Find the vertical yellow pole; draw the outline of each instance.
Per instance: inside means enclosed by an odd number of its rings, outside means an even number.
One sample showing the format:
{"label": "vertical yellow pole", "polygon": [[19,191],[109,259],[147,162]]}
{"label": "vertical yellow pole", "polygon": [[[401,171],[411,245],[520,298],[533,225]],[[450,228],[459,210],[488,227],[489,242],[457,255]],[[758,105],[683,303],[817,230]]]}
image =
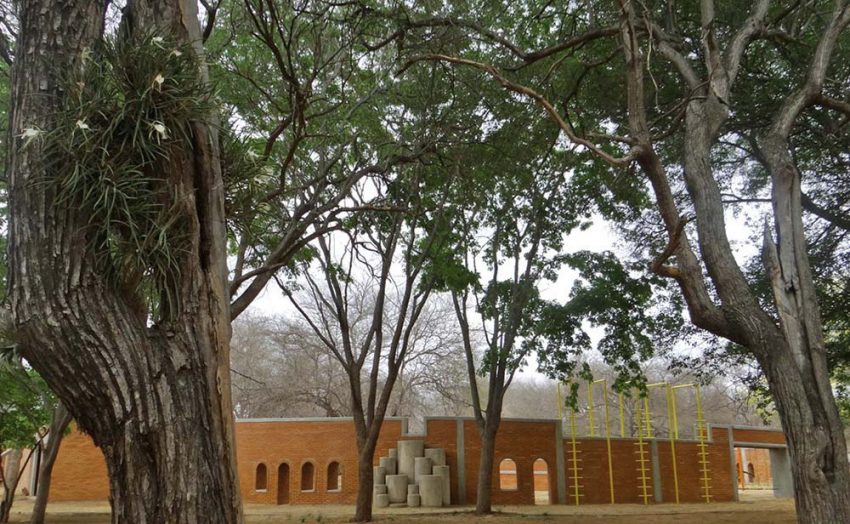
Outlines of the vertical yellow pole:
{"label": "vertical yellow pole", "polygon": [[588,381],[587,385],[588,393],[588,403],[589,437],[596,437],[595,426],[594,408],[593,395],[593,382]]}
{"label": "vertical yellow pole", "polygon": [[674,485],[675,502],[678,504],[680,502],[679,491],[679,486],[677,470],[677,465],[674,423],[676,425],[674,411],[674,396],[673,389],[667,384],[666,391],[668,414],[668,423],[670,426],[668,433],[669,441],[671,449],[672,471],[673,475]]}
{"label": "vertical yellow pole", "polygon": [[671,427],[672,435],[673,439],[678,440],[679,436],[678,420],[677,415],[676,389],[681,386],[676,386],[671,389],[668,401],[672,407],[671,408]]}
{"label": "vertical yellow pole", "polygon": [[615,504],[613,465],[611,443],[609,408],[607,381],[602,379],[604,399],[605,423],[605,430],[607,450],[608,460],[609,480],[610,500],[611,504]]}
{"label": "vertical yellow pole", "polygon": [[621,391],[618,394],[619,424],[620,426],[620,435],[622,438],[626,438],[625,427],[624,407],[623,403],[624,397]]}

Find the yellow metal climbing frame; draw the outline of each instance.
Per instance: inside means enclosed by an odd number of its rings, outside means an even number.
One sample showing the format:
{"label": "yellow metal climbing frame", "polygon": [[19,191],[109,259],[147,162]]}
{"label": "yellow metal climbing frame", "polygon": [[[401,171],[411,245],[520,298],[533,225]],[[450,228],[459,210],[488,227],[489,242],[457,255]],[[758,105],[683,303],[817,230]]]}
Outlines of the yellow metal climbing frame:
{"label": "yellow metal climbing frame", "polygon": [[649,452],[647,448],[647,443],[644,438],[644,425],[642,421],[641,399],[638,399],[636,405],[636,430],[637,440],[634,444],[636,447],[635,453],[637,457],[638,486],[639,494],[645,505],[649,504],[649,501],[652,496],[649,484],[651,480],[649,464],[650,458],[648,458]]}

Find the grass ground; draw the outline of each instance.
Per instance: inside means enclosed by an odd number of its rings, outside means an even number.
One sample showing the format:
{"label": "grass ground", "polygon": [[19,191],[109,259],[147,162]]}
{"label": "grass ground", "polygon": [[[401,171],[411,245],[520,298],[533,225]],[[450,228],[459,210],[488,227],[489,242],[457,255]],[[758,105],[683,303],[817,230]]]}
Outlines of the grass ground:
{"label": "grass ground", "polygon": [[[498,512],[486,517],[475,517],[469,507],[425,510],[421,508],[381,510],[376,511],[376,521],[387,523],[443,524],[468,523],[509,524],[517,523],[546,522],[573,524],[583,523],[638,524],[728,524],[791,524],[796,522],[793,499],[774,499],[767,494],[748,494],[736,503],[694,504],[661,504],[645,506],[632,504],[573,506],[507,506],[495,508]],[[347,522],[353,513],[353,506],[277,506],[248,504],[246,508],[247,524],[298,523],[336,523]],[[109,507],[106,502],[78,502],[74,503],[54,503],[49,508],[47,524],[105,524],[110,522]],[[27,522],[32,499],[23,498],[15,503],[11,522]]]}

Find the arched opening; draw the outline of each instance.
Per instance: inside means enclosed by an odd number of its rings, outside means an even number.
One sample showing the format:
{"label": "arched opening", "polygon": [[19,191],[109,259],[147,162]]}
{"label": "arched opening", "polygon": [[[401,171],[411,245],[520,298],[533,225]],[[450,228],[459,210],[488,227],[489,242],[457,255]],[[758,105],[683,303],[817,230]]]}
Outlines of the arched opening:
{"label": "arched opening", "polygon": [[268,478],[266,465],[263,463],[259,463],[256,469],[255,482],[255,491],[266,491]]}
{"label": "arched opening", "polygon": [[279,465],[277,483],[277,504],[281,505],[285,504],[289,504],[289,497],[290,483],[289,479],[290,473],[288,464],[283,463]]}
{"label": "arched opening", "polygon": [[505,491],[513,491],[518,490],[517,471],[516,463],[511,459],[505,458],[499,464],[499,482],[500,490]]}
{"label": "arched opening", "polygon": [[751,484],[755,484],[756,482],[756,477],[754,465],[751,461],[748,465],[747,472],[747,482]]}
{"label": "arched opening", "polygon": [[533,464],[533,479],[535,504],[547,505],[551,503],[550,498],[550,489],[548,464],[543,458],[537,458]]}
{"label": "arched opening", "polygon": [[311,462],[307,462],[302,465],[301,472],[301,491],[313,491],[315,488],[315,480],[314,467]]}
{"label": "arched opening", "polygon": [[338,462],[334,461],[328,465],[327,474],[327,491],[340,491],[342,486],[342,467]]}

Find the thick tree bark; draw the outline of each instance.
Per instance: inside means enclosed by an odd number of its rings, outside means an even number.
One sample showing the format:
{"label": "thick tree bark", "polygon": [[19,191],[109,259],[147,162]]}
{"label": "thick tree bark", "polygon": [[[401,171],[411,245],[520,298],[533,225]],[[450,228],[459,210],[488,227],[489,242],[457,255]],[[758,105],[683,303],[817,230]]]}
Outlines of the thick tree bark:
{"label": "thick tree bark", "polygon": [[36,489],[36,496],[30,520],[30,524],[43,524],[49,496],[53,467],[57,457],[64,434],[72,419],[70,414],[60,402],[54,410],[47,436],[47,441],[42,447],[42,457],[38,469]]}
{"label": "thick tree bark", "polygon": [[[16,62],[13,73],[10,129],[13,136],[8,174],[10,183],[10,276],[12,308],[23,353],[105,455],[110,479],[110,497],[114,522],[231,522],[242,521],[233,444],[233,423],[229,387],[229,302],[225,291],[226,265],[222,186],[216,134],[202,114],[192,128],[192,150],[176,152],[163,168],[162,179],[171,187],[187,240],[181,260],[179,289],[173,290],[180,310],[172,319],[151,325],[126,296],[94,269],[87,247],[86,213],[59,203],[54,185],[42,182],[51,178],[51,168],[43,163],[42,145],[37,138],[26,144],[21,136],[25,129],[50,130],[52,117],[64,106],[63,76],[80,64],[85,49],[95,49],[103,34],[103,1],[72,0],[59,4],[45,0],[21,3]],[[201,53],[195,2],[187,0],[130,1],[126,13],[132,17],[131,31],[147,31],[157,28],[194,45]]]}

